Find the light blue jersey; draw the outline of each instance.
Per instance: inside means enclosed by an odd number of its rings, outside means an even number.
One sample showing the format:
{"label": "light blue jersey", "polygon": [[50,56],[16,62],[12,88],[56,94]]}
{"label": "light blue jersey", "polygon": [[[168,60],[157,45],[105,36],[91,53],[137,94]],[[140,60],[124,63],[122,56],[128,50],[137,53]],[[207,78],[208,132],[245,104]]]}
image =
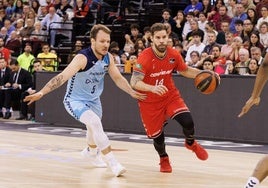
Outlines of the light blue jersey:
{"label": "light blue jersey", "polygon": [[92,50],[91,47],[80,51],[79,54],[84,54],[87,58],[87,64],[85,69],[77,73],[70,79],[68,81],[67,87],[63,103],[64,103],[66,110],[75,118],[79,120],[81,114],[87,110],[92,109],[101,119],[102,115],[102,108],[100,98],[100,96],[102,93],[104,85],[104,77],[108,70],[109,63],[110,63],[108,54],[101,60],[97,59]]}

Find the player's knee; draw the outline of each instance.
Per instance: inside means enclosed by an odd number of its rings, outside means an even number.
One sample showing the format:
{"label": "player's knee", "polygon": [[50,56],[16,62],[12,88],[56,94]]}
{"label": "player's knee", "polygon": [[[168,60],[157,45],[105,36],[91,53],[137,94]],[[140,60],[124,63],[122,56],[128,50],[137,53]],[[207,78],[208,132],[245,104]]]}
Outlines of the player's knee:
{"label": "player's knee", "polygon": [[191,114],[188,112],[184,112],[186,113],[182,113],[175,116],[174,119],[185,129],[189,130],[194,129],[194,124]]}
{"label": "player's knee", "polygon": [[92,111],[91,110],[87,110],[89,111],[85,111],[82,115],[81,114],[80,121],[86,125],[87,129],[94,131],[98,130],[102,130],[103,129],[102,126],[100,118]]}
{"label": "player's knee", "polygon": [[103,130],[102,124],[100,118],[92,111],[87,111],[83,113],[80,118],[80,121],[85,124],[88,130],[90,130],[91,133],[93,137],[93,139],[96,144],[100,150],[102,150],[106,148],[110,145],[109,140],[107,136]]}

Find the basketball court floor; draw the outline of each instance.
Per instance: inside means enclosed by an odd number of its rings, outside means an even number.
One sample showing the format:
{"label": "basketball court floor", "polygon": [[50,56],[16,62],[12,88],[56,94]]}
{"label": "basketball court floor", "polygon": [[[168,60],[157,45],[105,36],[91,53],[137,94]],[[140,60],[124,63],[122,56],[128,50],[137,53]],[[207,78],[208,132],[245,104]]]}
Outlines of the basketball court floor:
{"label": "basketball court floor", "polygon": [[[114,153],[119,161],[126,167],[127,171],[123,176],[115,178],[110,170],[105,168],[93,168],[88,161],[83,160],[79,152],[86,146],[85,141],[85,130],[77,128],[63,127],[54,127],[49,125],[26,121],[4,120],[0,118],[0,188],[138,188],[228,188],[243,188],[248,177],[261,157],[268,152],[268,145],[259,145],[239,143],[202,140],[199,141],[209,151],[209,159],[206,161],[199,161],[192,152],[183,147],[183,139],[175,138],[167,138],[167,150],[169,154],[173,169],[173,173],[159,173],[159,159],[150,141],[143,135],[125,134],[108,132]],[[258,187],[263,188],[268,187],[268,180],[266,180]]]}

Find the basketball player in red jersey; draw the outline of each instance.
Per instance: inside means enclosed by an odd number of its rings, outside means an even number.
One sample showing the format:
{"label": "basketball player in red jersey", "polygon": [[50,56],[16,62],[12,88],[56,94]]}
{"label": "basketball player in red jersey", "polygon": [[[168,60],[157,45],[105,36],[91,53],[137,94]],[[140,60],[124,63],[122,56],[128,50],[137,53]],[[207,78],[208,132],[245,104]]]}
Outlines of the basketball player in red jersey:
{"label": "basketball player in red jersey", "polygon": [[168,155],[165,148],[164,126],[168,117],[175,120],[183,127],[183,132],[185,136],[185,147],[193,151],[200,160],[205,160],[208,158],[208,154],[204,148],[198,144],[194,137],[194,123],[190,112],[174,83],[172,76],[172,71],[177,71],[182,75],[189,78],[194,78],[201,71],[197,69],[189,67],[185,64],[180,54],[174,49],[167,47],[168,36],[166,26],[161,23],[156,23],[151,27],[152,37],[152,47],[146,49],[139,55],[137,63],[133,69],[133,72],[130,83],[133,88],[139,91],[147,94],[147,98],[143,101],[139,100],[138,103],[143,124],[148,137],[152,139],[154,146],[160,157],[160,172],[172,173],[172,169]]}

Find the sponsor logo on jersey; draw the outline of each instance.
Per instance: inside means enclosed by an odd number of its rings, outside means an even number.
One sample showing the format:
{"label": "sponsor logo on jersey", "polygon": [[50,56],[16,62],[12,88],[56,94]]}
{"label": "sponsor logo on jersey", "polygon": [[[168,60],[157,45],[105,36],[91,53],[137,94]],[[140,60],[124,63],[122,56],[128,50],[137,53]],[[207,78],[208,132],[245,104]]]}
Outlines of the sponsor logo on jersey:
{"label": "sponsor logo on jersey", "polygon": [[136,68],[138,69],[142,69],[142,65],[140,64],[136,64]]}
{"label": "sponsor logo on jersey", "polygon": [[165,75],[171,74],[173,70],[173,69],[169,70],[165,70],[163,71],[162,69],[162,71],[150,74],[150,77],[155,77]]}
{"label": "sponsor logo on jersey", "polygon": [[169,61],[170,64],[173,64],[175,62],[175,58],[170,58]]}

